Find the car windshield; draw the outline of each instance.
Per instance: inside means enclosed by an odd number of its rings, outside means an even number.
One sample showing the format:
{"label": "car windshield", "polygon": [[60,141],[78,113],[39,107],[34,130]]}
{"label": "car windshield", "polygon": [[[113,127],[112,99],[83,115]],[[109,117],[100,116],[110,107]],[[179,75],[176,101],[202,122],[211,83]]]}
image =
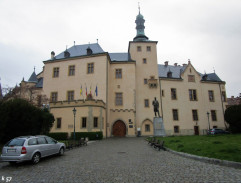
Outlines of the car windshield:
{"label": "car windshield", "polygon": [[23,146],[23,145],[25,141],[25,139],[14,139],[10,141],[4,146]]}

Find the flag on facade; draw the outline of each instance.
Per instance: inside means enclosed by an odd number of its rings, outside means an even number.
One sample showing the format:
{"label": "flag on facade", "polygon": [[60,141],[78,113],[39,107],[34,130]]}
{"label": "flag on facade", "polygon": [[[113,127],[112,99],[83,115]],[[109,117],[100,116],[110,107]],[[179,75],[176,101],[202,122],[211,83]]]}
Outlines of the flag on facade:
{"label": "flag on facade", "polygon": [[91,85],[90,87],[90,95],[91,93]]}
{"label": "flag on facade", "polygon": [[95,93],[97,97],[98,95],[98,88],[96,84],[96,86]]}
{"label": "flag on facade", "polygon": [[82,94],[82,86],[81,84],[80,93],[80,97]]}
{"label": "flag on facade", "polygon": [[87,85],[86,88],[86,98],[88,93],[87,92]]}

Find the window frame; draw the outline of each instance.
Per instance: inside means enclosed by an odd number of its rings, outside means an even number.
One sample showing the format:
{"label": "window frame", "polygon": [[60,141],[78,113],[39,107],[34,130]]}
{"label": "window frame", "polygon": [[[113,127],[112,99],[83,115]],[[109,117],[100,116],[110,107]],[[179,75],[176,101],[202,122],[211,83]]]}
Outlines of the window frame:
{"label": "window frame", "polygon": [[141,52],[142,50],[141,46],[137,46],[137,52]]}
{"label": "window frame", "polygon": [[214,91],[212,90],[208,90],[208,97],[210,102],[215,102]]}
{"label": "window frame", "polygon": [[173,119],[173,121],[179,121],[178,110],[179,109],[172,109]]}
{"label": "window frame", "polygon": [[150,107],[149,103],[149,99],[144,99],[144,106],[145,108],[149,108]]}
{"label": "window frame", "polygon": [[173,100],[177,100],[177,89],[175,88],[171,88],[171,99]]}
{"label": "window frame", "polygon": [[98,117],[94,117],[93,122],[93,128],[98,128]]}
{"label": "window frame", "polygon": [[151,127],[150,129],[150,124],[145,124],[145,132],[150,132],[151,130],[150,131]]}
{"label": "window frame", "polygon": [[[75,100],[75,96],[74,95],[75,95],[74,90],[70,90],[68,91],[67,92],[67,101],[70,102]],[[69,100],[70,96],[70,95],[68,94],[73,93],[73,95],[71,98],[73,98],[71,100]]]}
{"label": "window frame", "polygon": [[198,121],[199,120],[198,115],[198,110],[197,109],[193,109],[192,112],[193,121]]}
{"label": "window frame", "polygon": [[56,129],[61,129],[62,123],[62,118],[56,118]]}
{"label": "window frame", "polygon": [[[123,93],[121,92],[116,92],[115,95],[115,106],[123,106]],[[119,95],[119,96],[118,97],[118,95]]]}
{"label": "window frame", "polygon": [[217,115],[216,110],[211,110],[211,117],[212,121],[217,121]]}
{"label": "window frame", "polygon": [[87,74],[93,74],[94,72],[94,62],[90,62],[92,63],[87,63]]}
{"label": "window frame", "polygon": [[69,65],[68,68],[68,76],[75,76],[75,65]]}
{"label": "window frame", "polygon": [[58,78],[59,77],[59,73],[60,71],[59,67],[53,67],[53,71],[52,76],[54,78]]}
{"label": "window frame", "polygon": [[143,58],[143,64],[147,64],[147,59],[145,58]]}
{"label": "window frame", "polygon": [[[189,100],[192,101],[198,101],[197,92],[197,90],[195,89],[189,89]],[[194,93],[195,93],[195,94],[194,95]],[[195,96],[195,97],[194,98],[194,96]]]}
{"label": "window frame", "polygon": [[147,52],[151,52],[151,46],[147,46],[146,49]]}
{"label": "window frame", "polygon": [[115,68],[115,78],[118,79],[122,79],[122,69],[121,68],[117,68],[116,70]]}
{"label": "window frame", "polygon": [[174,133],[180,133],[180,127],[177,125],[175,125],[174,128]]}
{"label": "window frame", "polygon": [[87,117],[82,117],[81,120],[82,118],[81,124],[81,128],[87,128]]}
{"label": "window frame", "polygon": [[50,101],[53,102],[57,102],[58,100],[58,92],[51,92],[50,97]]}

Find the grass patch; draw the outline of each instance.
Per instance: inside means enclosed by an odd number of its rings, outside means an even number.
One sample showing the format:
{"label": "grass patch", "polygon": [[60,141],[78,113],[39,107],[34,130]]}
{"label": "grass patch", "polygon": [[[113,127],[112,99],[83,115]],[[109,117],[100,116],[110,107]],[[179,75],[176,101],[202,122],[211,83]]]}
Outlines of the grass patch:
{"label": "grass patch", "polygon": [[237,162],[241,162],[241,134],[227,134],[223,135],[217,135],[195,136],[182,136],[162,137],[158,137],[158,139],[166,141],[165,142],[165,146],[176,151],[183,152],[200,156],[225,160],[233,161]]}

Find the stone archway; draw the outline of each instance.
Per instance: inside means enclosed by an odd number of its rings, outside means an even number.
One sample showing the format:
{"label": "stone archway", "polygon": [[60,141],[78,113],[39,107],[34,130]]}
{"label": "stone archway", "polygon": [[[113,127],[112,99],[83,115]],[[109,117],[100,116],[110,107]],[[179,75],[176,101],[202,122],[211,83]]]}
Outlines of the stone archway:
{"label": "stone archway", "polygon": [[113,136],[118,137],[125,137],[126,133],[126,126],[124,122],[120,120],[116,121],[113,125],[112,132]]}

